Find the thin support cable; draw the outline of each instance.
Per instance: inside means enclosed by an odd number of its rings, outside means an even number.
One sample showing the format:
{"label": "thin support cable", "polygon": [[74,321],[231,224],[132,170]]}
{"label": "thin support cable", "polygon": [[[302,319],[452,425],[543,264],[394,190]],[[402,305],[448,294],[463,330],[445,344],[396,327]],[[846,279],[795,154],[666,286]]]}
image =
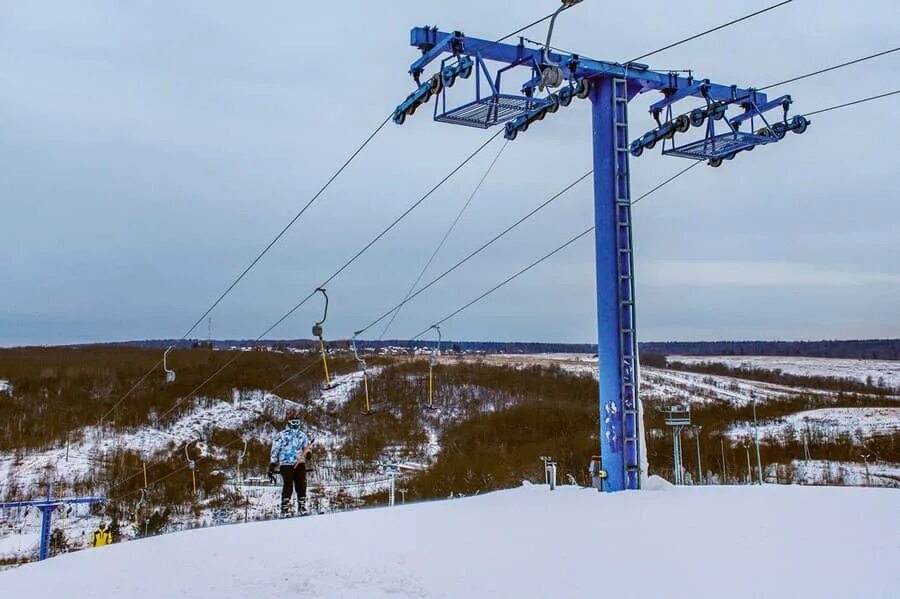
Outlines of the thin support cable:
{"label": "thin support cable", "polygon": [[758,88],[759,92],[770,88],[790,83],[829,72],[876,58],[898,51],[900,47],[896,47],[891,49],[843,63],[802,75],[794,77]]}
{"label": "thin support cable", "polygon": [[592,174],[594,170],[590,170],[562,190],[535,208],[491,239],[426,284],[401,303],[395,306],[355,333],[360,334],[374,326],[386,318],[396,309],[412,300],[447,276],[500,239],[544,208],[563,195]]}
{"label": "thin support cable", "polygon": [[647,192],[643,194],[631,202],[632,206],[636,204],[659,189],[678,178],[693,168],[701,164],[701,161],[695,161],[687,167],[675,174]]}
{"label": "thin support cable", "polygon": [[680,45],[733,25],[791,3],[794,0],[784,0],[784,1],[770,6],[713,28],[691,36],[639,56],[632,59],[626,62],[634,62],[648,57]]}
{"label": "thin support cable", "polygon": [[[449,227],[441,240],[409,288],[402,301],[406,301],[415,290],[415,289],[446,242],[463,215],[492,171],[502,154],[509,144],[507,139],[501,148],[490,164],[482,177],[475,187]],[[393,313],[378,337],[379,341],[385,336],[402,309],[402,302]]]}
{"label": "thin support cable", "polygon": [[231,284],[202,315],[180,339],[185,340],[212,311],[268,252],[299,219],[361,152],[386,125],[392,117],[392,112],[368,137],[300,210],[269,243]]}
{"label": "thin support cable", "polygon": [[[503,132],[501,128],[454,168],[438,183],[422,196],[393,221],[316,288],[324,288],[352,264],[370,248],[390,231],[428,198]],[[160,416],[161,418],[167,415],[205,386],[229,366],[239,359],[242,353],[238,352],[221,367],[187,395],[181,398]],[[252,341],[257,343],[292,315],[316,294],[317,290],[313,290]]]}
{"label": "thin support cable", "polygon": [[894,91],[861,99],[833,106],[806,113],[802,115],[807,117],[823,113],[842,108],[859,104],[887,97],[900,93],[899,89]]}
{"label": "thin support cable", "polygon": [[[439,326],[485,298],[548,259],[576,242],[583,237],[596,229],[592,226],[577,235],[509,277],[456,310],[439,320],[410,339],[415,340],[423,336],[435,326]],[[700,163],[696,162],[640,196],[630,204],[632,205],[654,193],[666,185],[670,183]]]}
{"label": "thin support cable", "polygon": [[454,311],[416,335],[410,340],[416,340],[425,334],[435,326],[439,326],[498,290],[504,286],[548,259],[593,231],[595,227],[592,226],[568,241],[509,277],[461,307]]}
{"label": "thin support cable", "polygon": [[[181,336],[180,341],[184,341],[196,328],[221,302],[256,265],[301,217],[311,206],[344,171],[350,164],[386,125],[394,113],[390,113],[385,119],[350,156],[319,190],[265,247],[255,258],[222,293],[185,333]],[[103,421],[135,391],[164,361],[160,360],[143,375],[134,386],[127,391],[109,410],[102,415],[98,422],[98,426],[102,425]]]}

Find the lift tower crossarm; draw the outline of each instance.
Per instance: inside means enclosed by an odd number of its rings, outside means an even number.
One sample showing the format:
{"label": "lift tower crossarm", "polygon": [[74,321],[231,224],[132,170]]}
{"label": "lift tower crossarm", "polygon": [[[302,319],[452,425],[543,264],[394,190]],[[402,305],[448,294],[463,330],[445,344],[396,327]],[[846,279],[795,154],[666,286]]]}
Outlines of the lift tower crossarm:
{"label": "lift tower crossarm", "polygon": [[0,509],[10,509],[34,507],[46,506],[53,507],[59,507],[65,505],[87,504],[100,503],[107,501],[103,498],[99,497],[82,497],[84,498],[66,499],[49,499],[0,503]]}
{"label": "lift tower crossarm", "polygon": [[0,503],[0,510],[36,507],[40,510],[42,517],[38,559],[43,560],[49,557],[52,515],[54,511],[63,506],[71,505],[105,503],[106,499],[99,497],[51,498],[52,488],[48,493],[48,499]]}
{"label": "lift tower crossarm", "polygon": [[[517,46],[466,36],[460,32],[449,33],[428,27],[416,27],[411,30],[411,45],[420,49],[424,54],[410,66],[410,74],[421,74],[428,65],[445,53],[470,56],[479,56],[483,59],[515,65],[520,64],[541,64],[543,51],[525,47],[522,38]],[[657,90],[667,94],[681,92],[691,96],[703,97],[699,80],[674,73],[653,71],[645,65],[636,63],[622,64],[596,60],[574,55],[564,54],[550,51],[547,58],[559,65],[565,77],[575,79],[602,76],[629,80],[630,87],[639,86],[639,92]],[[709,98],[715,101],[729,101],[755,94],[756,102],[762,104],[767,102],[766,94],[751,89],[708,82],[706,88]]]}

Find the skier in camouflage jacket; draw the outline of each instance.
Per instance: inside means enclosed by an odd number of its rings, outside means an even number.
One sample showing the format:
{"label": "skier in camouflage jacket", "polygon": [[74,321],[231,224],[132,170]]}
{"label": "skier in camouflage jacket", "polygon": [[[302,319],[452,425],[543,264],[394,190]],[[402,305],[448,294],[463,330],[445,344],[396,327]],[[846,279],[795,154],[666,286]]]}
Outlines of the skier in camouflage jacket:
{"label": "skier in camouflage jacket", "polygon": [[292,491],[296,489],[298,504],[298,513],[303,514],[306,510],[306,462],[309,457],[311,441],[306,432],[301,429],[301,420],[293,418],[288,421],[287,427],[277,435],[272,445],[270,457],[269,474],[280,472],[283,481],[281,509],[283,514],[290,512]]}

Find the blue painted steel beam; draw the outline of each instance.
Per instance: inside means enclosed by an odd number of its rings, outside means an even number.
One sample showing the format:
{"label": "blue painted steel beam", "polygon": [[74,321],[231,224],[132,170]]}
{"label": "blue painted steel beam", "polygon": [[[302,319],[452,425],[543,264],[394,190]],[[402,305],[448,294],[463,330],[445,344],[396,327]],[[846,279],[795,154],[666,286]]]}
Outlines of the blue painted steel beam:
{"label": "blue painted steel beam", "polygon": [[[478,54],[486,60],[508,63],[530,60],[541,62],[541,49],[526,48],[521,40],[518,46],[465,36],[459,32],[450,33],[427,27],[416,27],[411,30],[411,45],[423,50],[423,56],[412,64],[410,71],[422,71],[431,62],[447,51],[456,42],[460,53],[471,56]],[[566,77],[587,78],[606,76],[627,79],[630,83],[639,85],[641,92],[653,90],[666,91],[676,91],[694,86],[699,81],[678,74],[631,67],[622,64],[595,60],[574,55],[549,52],[549,58],[558,64]],[[752,89],[714,83],[709,83],[708,92],[711,99],[727,101],[753,93]],[[759,103],[765,103],[767,99],[765,93],[755,92]],[[569,67],[570,61],[577,56],[577,65],[573,73]],[[701,97],[698,89],[689,95]]]}
{"label": "blue painted steel beam", "polygon": [[66,505],[102,503],[107,500],[99,497],[81,497],[79,498],[71,498],[49,499],[0,503],[0,509],[10,509],[36,507],[41,511],[42,515],[39,552],[38,557],[39,561],[49,558],[49,547],[53,512],[60,507]]}
{"label": "blue painted steel beam", "polygon": [[63,505],[96,503],[105,502],[106,499],[98,497],[84,497],[84,498],[40,500],[22,501],[16,502],[0,503],[0,509],[12,509],[26,507],[34,507],[47,506],[58,507]]}

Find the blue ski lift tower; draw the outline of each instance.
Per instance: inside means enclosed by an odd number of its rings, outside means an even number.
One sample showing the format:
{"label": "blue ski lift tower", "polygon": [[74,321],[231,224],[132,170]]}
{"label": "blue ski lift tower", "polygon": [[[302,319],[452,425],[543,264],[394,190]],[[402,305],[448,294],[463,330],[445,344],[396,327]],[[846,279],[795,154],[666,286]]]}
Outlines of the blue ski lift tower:
{"label": "blue ski lift tower", "polygon": [[[434,27],[416,27],[411,30],[411,44],[423,53],[408,70],[419,87],[394,110],[393,121],[400,125],[433,97],[435,121],[484,129],[503,124],[506,138],[513,141],[531,126],[581,98],[591,100],[595,206],[596,285],[598,328],[600,452],[608,475],[605,491],[641,488],[641,440],[638,392],[638,368],[629,159],[660,145],[664,155],[704,161],[716,168],[743,152],[783,140],[788,132],[803,133],[810,122],[802,116],[787,117],[793,99],[787,95],[772,99],[755,89],[697,79],[691,74],[653,71],[647,64],[606,62],[551,49],[550,40],[556,16],[582,0],[564,0],[550,22],[546,45],[536,48],[526,47],[524,37],[512,44],[470,37],[459,31],[446,32]],[[663,97],[649,108],[657,127],[629,143],[628,102],[640,93],[658,91]],[[474,74],[474,99],[454,106],[446,92],[460,80],[470,80]],[[695,129],[694,140],[676,143],[675,139]],[[430,77],[424,77],[426,68],[437,61],[438,67]],[[525,75],[518,79],[507,85],[516,74]],[[675,112],[676,105],[690,108]]]}

